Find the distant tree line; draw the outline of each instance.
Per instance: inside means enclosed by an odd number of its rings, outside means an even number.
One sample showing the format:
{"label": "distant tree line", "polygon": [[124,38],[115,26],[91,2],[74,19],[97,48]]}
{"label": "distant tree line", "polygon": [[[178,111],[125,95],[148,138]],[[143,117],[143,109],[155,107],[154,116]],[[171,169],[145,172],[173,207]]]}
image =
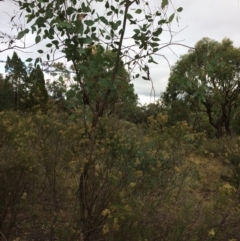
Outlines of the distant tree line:
{"label": "distant tree line", "polygon": [[16,110],[21,111],[26,110],[38,105],[39,107],[43,109],[48,100],[48,94],[45,83],[44,75],[39,65],[34,68],[31,65],[27,67],[26,66],[19,57],[15,51],[10,59],[8,56],[5,67],[6,76],[4,79],[2,73],[0,76],[0,110]]}
{"label": "distant tree line", "polygon": [[[149,116],[157,116],[160,112],[168,116],[167,125],[171,126],[180,121],[185,121],[191,126],[193,131],[198,132],[206,132],[207,136],[213,138],[217,137],[219,138],[225,135],[240,134],[240,49],[235,47],[230,39],[223,39],[221,43],[205,37],[196,44],[194,50],[190,50],[188,54],[181,56],[177,63],[172,67],[167,88],[161,97],[157,102],[142,106],[138,102],[138,96],[134,92],[134,88],[130,81],[130,74],[122,67],[116,80],[116,87],[109,97],[106,108],[105,107],[103,115],[118,115],[119,119],[124,119],[136,124],[147,125]],[[70,78],[69,70],[65,67],[63,63],[54,63],[52,68],[56,72],[61,73],[58,81],[53,81],[45,80],[43,72],[40,66],[33,67],[32,65],[26,66],[21,60],[15,51],[11,57],[7,58],[5,69],[6,73],[6,77],[0,76],[0,111],[12,109],[11,110],[24,111],[38,109],[46,110],[49,101],[57,105],[60,110],[71,113],[71,110],[88,107],[89,100],[85,99],[80,86],[75,80],[70,86],[66,84]],[[86,77],[85,81],[89,82],[90,89],[84,91],[91,92],[91,105],[98,109],[101,104],[102,99],[101,94],[104,88],[104,83],[95,81],[94,76]],[[101,62],[101,58],[99,56],[99,70],[95,73],[106,77],[112,72],[111,66]],[[115,54],[102,50],[99,52],[104,55],[110,63]],[[90,59],[94,56],[91,54]]]}

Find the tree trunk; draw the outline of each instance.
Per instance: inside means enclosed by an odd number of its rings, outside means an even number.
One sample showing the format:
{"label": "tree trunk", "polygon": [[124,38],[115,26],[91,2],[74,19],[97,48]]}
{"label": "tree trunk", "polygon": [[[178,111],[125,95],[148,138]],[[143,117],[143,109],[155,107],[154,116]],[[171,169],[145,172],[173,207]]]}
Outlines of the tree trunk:
{"label": "tree trunk", "polygon": [[220,139],[223,135],[222,129],[222,125],[220,123],[217,127],[217,138],[219,138]]}
{"label": "tree trunk", "polygon": [[225,130],[227,135],[230,136],[231,136],[230,122],[228,118],[225,123]]}

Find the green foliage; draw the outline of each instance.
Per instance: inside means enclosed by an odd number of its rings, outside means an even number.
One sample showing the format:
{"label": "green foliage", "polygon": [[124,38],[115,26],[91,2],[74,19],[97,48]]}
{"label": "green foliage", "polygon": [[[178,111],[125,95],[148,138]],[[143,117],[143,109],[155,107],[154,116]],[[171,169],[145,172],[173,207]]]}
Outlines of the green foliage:
{"label": "green foliage", "polygon": [[16,52],[14,52],[12,58],[8,57],[7,58],[6,64],[5,66],[5,70],[7,74],[5,80],[4,89],[4,93],[6,98],[5,103],[4,103],[2,108],[5,109],[9,109],[20,110],[24,109],[24,105],[21,101],[22,98],[26,98],[27,94],[28,82],[27,70],[25,65],[18,56]]}
{"label": "green foliage", "polygon": [[[84,132],[88,138],[82,171],[77,174],[79,182],[76,196],[78,201],[78,221],[77,225],[80,239],[87,240],[93,240],[101,229],[92,220],[92,212],[99,218],[99,208],[95,208],[96,202],[90,208],[86,201],[89,197],[88,190],[98,193],[98,189],[92,177],[92,171],[97,161],[96,157],[102,156],[98,151],[98,135],[97,131],[102,116],[115,114],[120,110],[119,115],[125,118],[126,108],[119,108],[122,104],[129,105],[133,107],[137,100],[130,83],[130,77],[124,66],[128,66],[128,71],[133,71],[137,65],[145,74],[142,79],[150,80],[150,70],[148,63],[155,63],[153,56],[162,48],[159,37],[162,33],[164,25],[168,25],[177,14],[177,10],[168,18],[166,13],[168,2],[165,1],[164,6],[147,14],[148,3],[139,7],[139,0],[129,1],[119,1],[105,2],[105,13],[101,12],[102,8],[97,6],[104,1],[78,1],[72,0],[68,3],[61,0],[50,2],[30,2],[26,0],[18,0],[20,9],[28,13],[26,17],[31,29],[32,33],[36,33],[35,42],[46,41],[46,47],[50,49],[45,53],[47,60],[51,62],[51,56],[54,60],[56,51],[73,65],[75,85],[68,92],[65,88],[68,103],[72,104],[73,109],[83,108],[83,116],[82,116]],[[129,25],[134,28],[131,38],[134,42],[132,46],[126,47],[125,43],[129,38],[125,32]],[[122,153],[124,160],[132,160],[131,149],[123,148]],[[61,86],[49,84],[53,89],[52,93],[63,96]],[[106,152],[102,160],[115,160]],[[26,29],[19,33],[18,38],[21,38],[30,30]],[[104,181],[104,174],[98,182],[110,184],[109,180]],[[44,62],[39,56],[35,61],[34,65]],[[104,170],[111,171],[111,166],[106,165]],[[60,85],[64,85],[62,76],[59,77]],[[110,195],[105,201],[110,203]],[[39,54],[45,54],[40,49]],[[75,119],[75,113],[70,116]],[[104,225],[103,221],[98,225]],[[137,5],[137,10],[133,8]],[[107,189],[111,191],[111,186]]]}
{"label": "green foliage", "polygon": [[[153,58],[157,51],[161,49],[159,36],[162,34],[163,26],[169,24],[182,8],[179,8],[168,18],[166,14],[168,1],[163,1],[162,8],[157,9],[149,14],[147,14],[145,8],[148,8],[149,4],[138,6],[139,2],[135,0],[127,3],[116,1],[104,3],[105,13],[103,14],[96,8],[102,1],[83,1],[78,2],[73,0],[68,4],[62,1],[57,1],[49,3],[43,1],[35,3],[24,0],[18,2],[21,10],[27,11],[26,17],[31,29],[32,33],[36,33],[35,42],[38,43],[44,40],[48,41],[45,47],[50,48],[46,53],[41,49],[37,51],[46,56],[48,61],[50,61],[51,55],[58,51],[71,63],[76,76],[75,79],[81,90],[80,94],[97,118],[103,114],[105,108],[109,108],[107,101],[108,97],[112,105],[116,103],[116,98],[111,99],[111,95],[116,96],[119,87],[125,89],[125,83],[119,77],[130,79],[122,71],[125,67],[122,65],[127,65],[130,72],[138,65],[141,71],[147,72],[143,79],[149,80],[149,66],[142,59],[148,59],[148,63],[156,63]],[[125,30],[130,23],[133,28],[133,33],[132,38],[134,42],[134,46],[127,48],[124,43],[129,37],[125,36]],[[18,39],[22,38],[30,30],[26,29],[19,32]],[[35,59],[35,65],[43,62],[42,58]],[[135,46],[139,48],[138,54],[134,49]],[[103,54],[104,47],[108,51]],[[125,63],[121,62],[124,56]],[[131,8],[135,5],[137,9]],[[116,53],[111,55],[111,52]]]}
{"label": "green foliage", "polygon": [[177,100],[173,100],[170,107],[167,109],[168,117],[168,122],[171,126],[172,125],[176,124],[176,122],[183,121],[187,121],[185,122],[190,123],[190,118],[191,110],[187,103],[184,100],[180,99],[175,99]]}
{"label": "green foliage", "polygon": [[2,74],[0,74],[0,111],[3,109],[5,96],[4,88],[5,82],[4,78]]}
{"label": "green foliage", "polygon": [[[170,126],[160,102],[142,107],[136,106],[137,98],[130,83],[130,74],[137,65],[144,72],[143,79],[150,80],[150,68],[148,63],[156,63],[152,56],[163,47],[159,45],[164,25],[170,24],[183,8],[178,8],[168,17],[165,12],[168,6],[168,1],[162,1],[162,7],[147,15],[148,2],[144,6],[137,1],[104,1],[105,14],[98,12],[103,1],[50,1],[41,0],[37,2],[23,1],[18,2],[22,10],[28,12],[26,18],[32,32],[36,34],[35,43],[46,41],[47,52],[41,49],[37,52],[47,58],[46,64],[40,56],[35,61],[35,68],[26,73],[26,81],[21,80],[33,111],[21,112],[4,111],[0,113],[0,130],[2,134],[0,138],[0,174],[1,182],[0,213],[1,235],[8,240],[81,240],[85,241],[142,240],[210,240],[221,236],[226,214],[232,219],[231,225],[238,222],[233,215],[239,213],[235,199],[236,193],[232,185],[217,185],[219,176],[214,182],[208,182],[208,178],[212,179],[213,173],[200,172],[201,166],[197,165],[195,158],[205,139],[204,134],[193,133],[190,126],[180,116],[168,115],[173,119]],[[54,75],[59,77],[59,81],[45,83],[39,63],[54,70]],[[132,24],[134,47],[124,47],[125,33],[128,24]],[[48,64],[57,51],[72,65],[70,72],[63,63]],[[19,71],[8,65],[9,72],[14,76],[18,76]],[[29,30],[22,30],[18,36],[20,40]],[[199,87],[199,93],[205,93],[207,86]],[[66,81],[72,78],[74,82],[69,85]],[[25,67],[22,63],[20,71],[24,72]],[[190,81],[185,81],[187,86],[192,87]],[[233,229],[231,237],[237,236]],[[16,62],[20,63],[19,58],[15,57]],[[63,109],[59,111],[61,104]]]}
{"label": "green foliage", "polygon": [[39,105],[43,110],[44,108],[44,104],[45,106],[48,99],[48,94],[45,85],[45,81],[43,73],[38,64],[37,68],[32,70],[29,77],[31,81],[32,86],[31,87],[29,95],[29,102],[30,106],[28,107],[32,108],[34,106]]}
{"label": "green foliage", "polygon": [[233,112],[237,107],[239,103],[239,90],[240,50],[232,45],[234,44],[228,39],[224,39],[221,43],[207,38],[203,38],[196,45],[194,50],[190,50],[188,54],[184,55],[180,59],[172,69],[167,90],[165,94],[165,101],[169,103],[177,98],[183,99],[189,106],[191,105],[193,109],[197,109],[199,111],[203,111],[207,114],[210,124],[216,129],[218,138],[222,136],[224,131],[222,129],[224,126],[226,134],[231,135],[231,124],[233,117]]}
{"label": "green foliage", "polygon": [[12,58],[8,57],[5,68],[7,74],[5,79],[1,79],[0,90],[0,110],[10,110],[24,111],[33,107],[39,107],[43,109],[48,99],[48,94],[45,86],[45,82],[43,73],[38,64],[37,68],[33,68],[30,63],[28,69],[15,52],[14,51]]}
{"label": "green foliage", "polygon": [[[167,117],[161,113],[148,119],[148,128],[143,129],[129,122],[120,120],[116,117],[104,117],[100,119],[96,132],[96,143],[92,158],[88,161],[88,151],[89,139],[85,129],[91,129],[91,122],[84,123],[84,111],[76,111],[73,118],[62,112],[58,113],[52,108],[44,113],[39,110],[34,113],[1,112],[0,125],[1,136],[0,141],[0,163],[1,193],[0,204],[1,232],[8,240],[13,240],[19,237],[26,240],[33,239],[37,240],[50,239],[67,240],[76,240],[81,233],[79,228],[81,211],[76,199],[76,193],[79,189],[78,177],[84,170],[84,166],[88,164],[88,188],[84,194],[88,209],[86,214],[88,231],[84,235],[86,240],[126,240],[146,239],[175,240],[208,240],[208,232],[214,227],[221,229],[220,224],[225,213],[225,209],[234,202],[234,188],[231,196],[227,194],[230,189],[225,185],[215,186],[219,181],[212,171],[215,167],[200,169],[203,164],[196,165],[192,156],[195,151],[199,149],[204,140],[204,135],[191,133],[191,128],[184,122],[180,122],[171,127],[166,127]],[[213,194],[211,199],[205,197],[210,191],[214,194],[219,187],[221,191],[217,197]],[[233,218],[232,214],[229,210],[228,217]],[[210,184],[206,176],[212,180]],[[230,196],[232,203],[228,202]]]}

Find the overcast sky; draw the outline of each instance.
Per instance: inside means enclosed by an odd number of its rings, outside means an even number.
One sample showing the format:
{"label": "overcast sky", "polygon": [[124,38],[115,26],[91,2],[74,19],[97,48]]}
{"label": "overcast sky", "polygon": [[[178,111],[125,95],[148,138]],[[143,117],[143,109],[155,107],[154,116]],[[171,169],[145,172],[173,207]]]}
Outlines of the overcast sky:
{"label": "overcast sky", "polygon": [[[180,14],[181,20],[180,18],[178,25],[175,20],[172,26],[172,30],[179,32],[174,38],[175,41],[181,41],[182,44],[192,47],[201,39],[204,37],[208,37],[213,39],[219,41],[226,37],[231,39],[236,47],[240,47],[240,0],[180,0],[173,0],[173,3],[176,8],[183,7],[183,10]],[[169,66],[166,60],[162,58],[163,59],[158,59],[159,64],[151,66],[151,75],[156,95],[156,99],[158,99],[161,92],[165,91],[170,71]],[[12,25],[7,25],[10,19],[6,13],[12,16],[14,11],[18,9],[8,0],[3,1],[5,2],[0,2],[0,31],[5,32],[9,32]],[[135,91],[139,96],[141,103],[147,103],[154,100],[150,96],[152,85],[149,81],[146,81],[139,79],[134,81]],[[161,54],[165,55],[171,65],[175,63],[181,55],[187,53],[188,49],[184,47],[176,46],[172,46],[171,49],[164,49]],[[7,51],[0,53],[0,60],[6,60],[7,55],[11,56],[13,52]],[[149,0],[150,6],[155,7],[160,6],[160,0]],[[0,73],[4,73],[4,64],[0,63]],[[23,59],[30,57],[18,52],[19,56]],[[3,49],[3,45],[0,44],[0,49]]]}

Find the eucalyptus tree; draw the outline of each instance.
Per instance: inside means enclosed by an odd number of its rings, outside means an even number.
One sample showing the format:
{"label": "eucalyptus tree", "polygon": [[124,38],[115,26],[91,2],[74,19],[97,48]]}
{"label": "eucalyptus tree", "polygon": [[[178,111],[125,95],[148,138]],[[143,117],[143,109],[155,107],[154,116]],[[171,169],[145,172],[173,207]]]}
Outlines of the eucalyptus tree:
{"label": "eucalyptus tree", "polygon": [[[114,67],[114,61],[116,57],[116,53],[109,50],[105,51],[103,49],[99,51],[99,46],[90,46],[87,50],[88,52],[91,51],[91,55],[86,59],[87,63],[86,64],[91,62],[93,57],[95,61],[99,61],[96,66],[95,73],[96,74],[92,73],[91,76],[85,77],[83,79],[84,82],[87,83],[86,90],[89,94],[90,99],[91,103],[95,104],[96,111],[100,107],[103,102],[103,94],[106,90],[106,85],[103,85],[101,81],[98,81],[99,76],[103,80],[111,77],[112,72]],[[134,107],[131,105],[137,105],[137,96],[134,92],[133,84],[130,83],[131,81],[130,73],[129,72],[124,65],[123,61],[120,61],[119,65],[119,69],[115,79],[113,87],[106,102],[102,115],[111,115],[115,113],[119,114],[123,117],[119,112],[120,111],[129,108],[129,106]],[[76,95],[82,94],[81,87],[76,80],[72,87],[71,91],[73,91],[75,86],[75,92],[77,91]],[[87,96],[83,95],[82,104],[89,105]],[[73,64],[70,68],[74,70]]]}
{"label": "eucalyptus tree", "polygon": [[[88,145],[86,149],[86,157],[79,178],[78,202],[79,214],[79,223],[77,224],[80,240],[91,240],[92,233],[99,230],[102,223],[93,224],[92,217],[98,217],[102,212],[96,209],[99,204],[100,194],[96,196],[96,190],[91,190],[91,182],[94,178],[94,172],[97,138],[96,128],[108,105],[108,99],[115,101],[119,98],[112,98],[112,93],[118,93],[125,82],[120,77],[124,66],[132,74],[131,78],[139,78],[141,73],[144,80],[151,80],[149,64],[157,63],[153,56],[161,55],[160,50],[173,44],[171,28],[171,23],[175,17],[178,21],[178,12],[182,11],[181,7],[173,9],[169,17],[168,12],[173,3],[164,0],[160,3],[158,8],[154,9],[148,1],[131,0],[115,0],[111,1],[95,0],[58,0],[54,1],[42,0],[35,1],[27,0],[17,0],[21,10],[27,12],[26,16],[28,27],[19,32],[17,37],[20,41],[28,33],[35,34],[35,43],[46,43],[46,49],[38,49],[40,56],[36,58],[34,64],[51,64],[56,60],[56,56],[65,58],[72,65],[76,83],[80,86],[79,92],[86,106],[91,112],[91,122],[85,125],[85,132],[88,139]],[[162,43],[159,36],[164,32],[169,32],[169,41]],[[92,196],[96,198],[91,208],[89,204]],[[109,199],[100,201],[105,205],[109,204]],[[114,55],[105,54],[106,50],[115,53]],[[31,58],[26,61],[32,62]],[[138,69],[139,73],[133,72]]]}
{"label": "eucalyptus tree", "polygon": [[231,135],[231,128],[230,128],[234,110],[239,106],[240,84],[240,49],[233,46],[233,42],[229,39],[223,39],[221,43],[208,38],[204,38],[195,45],[195,49],[189,51],[188,54],[182,56],[172,68],[166,92],[165,92],[164,97],[166,102],[171,103],[174,99],[179,98],[191,105],[192,110],[204,111],[207,114],[209,122],[215,129],[219,138],[223,135],[223,126],[227,135]]}

